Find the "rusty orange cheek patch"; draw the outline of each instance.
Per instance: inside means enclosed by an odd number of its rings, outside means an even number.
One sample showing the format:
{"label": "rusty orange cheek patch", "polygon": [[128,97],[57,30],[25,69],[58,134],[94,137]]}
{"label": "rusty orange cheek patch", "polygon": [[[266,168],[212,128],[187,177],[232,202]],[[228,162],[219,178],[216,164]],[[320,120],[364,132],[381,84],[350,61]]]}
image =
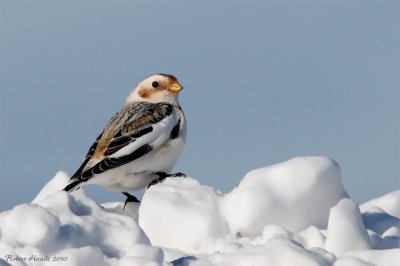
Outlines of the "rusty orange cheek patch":
{"label": "rusty orange cheek patch", "polygon": [[137,93],[143,98],[151,98],[151,97],[155,92],[154,90],[146,89],[142,89]]}

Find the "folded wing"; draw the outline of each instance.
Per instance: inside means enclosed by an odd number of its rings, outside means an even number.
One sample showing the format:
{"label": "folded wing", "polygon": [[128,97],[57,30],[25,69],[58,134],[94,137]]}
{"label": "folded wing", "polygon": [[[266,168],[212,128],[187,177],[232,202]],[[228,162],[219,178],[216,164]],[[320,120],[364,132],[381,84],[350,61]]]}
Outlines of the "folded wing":
{"label": "folded wing", "polygon": [[76,172],[71,178],[70,183],[63,189],[69,191],[78,187],[80,183],[85,182],[96,175],[136,160],[162,145],[171,138],[171,134],[179,123],[180,120],[172,105],[165,103],[155,103],[137,102],[130,105],[126,106],[112,118],[105,128],[92,145],[87,153],[85,160]]}

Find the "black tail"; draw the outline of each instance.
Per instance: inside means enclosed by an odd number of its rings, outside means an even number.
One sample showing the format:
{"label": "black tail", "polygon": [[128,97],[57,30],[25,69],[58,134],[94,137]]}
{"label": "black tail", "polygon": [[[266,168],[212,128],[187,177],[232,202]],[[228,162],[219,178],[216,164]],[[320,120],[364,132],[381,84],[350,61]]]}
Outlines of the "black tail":
{"label": "black tail", "polygon": [[69,192],[71,192],[78,189],[79,188],[79,184],[82,182],[78,180],[76,180],[72,182],[67,185],[63,190]]}

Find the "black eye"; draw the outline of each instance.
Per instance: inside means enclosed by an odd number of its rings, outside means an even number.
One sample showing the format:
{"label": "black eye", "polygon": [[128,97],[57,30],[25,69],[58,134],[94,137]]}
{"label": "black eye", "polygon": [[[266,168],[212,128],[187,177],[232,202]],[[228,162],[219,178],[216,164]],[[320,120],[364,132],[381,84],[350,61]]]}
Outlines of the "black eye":
{"label": "black eye", "polygon": [[152,87],[155,88],[159,87],[159,83],[155,81],[152,83]]}

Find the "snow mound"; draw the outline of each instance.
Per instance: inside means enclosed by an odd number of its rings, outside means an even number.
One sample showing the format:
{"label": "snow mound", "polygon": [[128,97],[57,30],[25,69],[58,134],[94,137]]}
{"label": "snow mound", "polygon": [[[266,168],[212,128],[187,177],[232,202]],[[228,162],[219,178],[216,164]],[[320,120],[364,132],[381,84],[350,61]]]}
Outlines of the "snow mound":
{"label": "snow mound", "polygon": [[[52,191],[53,186],[61,180],[60,175],[56,175],[55,179],[49,182],[49,186],[44,187],[47,196],[36,198],[37,203],[19,205],[0,216],[0,243],[1,257],[4,261],[5,255],[25,257],[27,263],[22,265],[40,265],[34,259],[28,260],[34,255],[38,258],[44,258],[48,256],[52,258],[60,257],[68,259],[61,265],[111,265],[113,261],[126,260],[146,260],[157,264],[163,262],[163,254],[159,248],[151,246],[148,238],[143,232],[135,220],[128,216],[115,213],[100,206],[84,195],[82,188],[78,198],[63,191],[59,191],[51,195],[46,192]],[[54,265],[54,261],[47,261],[42,265]],[[44,195],[43,191],[38,194]],[[144,265],[138,263],[135,265]]]}
{"label": "snow mound", "polygon": [[332,252],[336,255],[342,255],[344,252],[356,250],[364,250],[371,249],[370,239],[362,221],[360,212],[357,204],[350,199],[342,199],[336,206],[331,209],[329,220],[325,249]]}
{"label": "snow mound", "polygon": [[373,207],[362,215],[363,222],[369,231],[373,247],[377,249],[385,249],[391,247],[396,247],[400,248],[400,220],[396,217],[390,215],[378,207]]}
{"label": "snow mound", "polygon": [[299,233],[300,241],[304,247],[309,248],[323,248],[325,243],[326,239],[325,235],[321,232],[321,230],[314,226],[311,226],[306,229],[302,231]]}
{"label": "snow mound", "polygon": [[246,266],[251,265],[255,266],[276,265],[305,265],[309,266],[330,265],[330,259],[333,260],[333,256],[329,259],[316,253],[305,251],[303,247],[294,241],[283,237],[274,237],[265,244],[263,245],[258,245],[252,248],[243,248],[237,252],[224,256],[221,261],[217,262],[216,265],[223,266],[229,266],[233,265],[240,266]]}
{"label": "snow mound", "polygon": [[347,195],[343,188],[338,163],[326,157],[298,157],[285,162],[250,171],[233,191],[226,195],[222,203],[222,210],[231,230],[243,236],[255,236],[261,233],[263,228],[267,224],[278,224],[289,230],[298,232],[312,225],[322,228],[326,227],[330,208]]}
{"label": "snow mound", "polygon": [[46,246],[46,243],[53,240],[59,231],[61,225],[59,219],[54,213],[47,209],[37,205],[22,204],[15,207],[8,213],[2,221],[1,225],[2,239],[15,246],[37,246],[41,247]]}
{"label": "snow mound", "polygon": [[373,207],[367,211],[363,213],[362,218],[366,228],[379,234],[385,236],[395,236],[400,237],[400,219],[396,217],[392,216],[388,214],[383,210],[378,207]]}
{"label": "snow mound", "polygon": [[57,191],[61,191],[65,186],[66,185],[69,179],[69,177],[67,173],[62,171],[59,171],[41,190],[33,200],[32,203],[38,203],[44,199],[44,198],[57,192]]}
{"label": "snow mound", "polygon": [[400,225],[394,207],[399,206],[397,194],[390,194],[364,204],[362,214],[356,203],[349,199],[342,186],[339,166],[331,159],[324,157],[304,157],[293,159],[283,163],[251,171],[233,191],[225,195],[191,178],[169,178],[147,190],[141,203],[128,203],[124,210],[122,202],[108,202],[100,205],[87,197],[82,188],[71,194],[61,191],[70,177],[66,173],[60,172],[44,186],[32,203],[22,204],[0,214],[0,265],[24,266],[29,265],[55,265],[70,266],[93,265],[130,266],[239,265],[351,266],[369,266],[374,265],[399,266],[400,256]]}
{"label": "snow mound", "polygon": [[367,211],[373,207],[378,207],[386,212],[392,216],[396,217],[400,219],[400,190],[399,190],[392,192],[385,195],[369,201],[361,205],[360,208],[362,212],[366,212]]}
{"label": "snow mound", "polygon": [[377,250],[371,250],[355,251],[346,253],[346,256],[357,258],[360,260],[373,265],[382,266],[399,266],[400,264],[400,249],[396,248],[397,249]]}
{"label": "snow mound", "polygon": [[376,266],[376,265],[369,263],[357,258],[351,257],[344,257],[339,259],[332,265],[335,266]]}
{"label": "snow mound", "polygon": [[216,239],[224,237],[227,233],[227,225],[220,213],[217,194],[212,188],[201,185],[198,181],[190,178],[171,178],[166,180],[162,183],[151,187],[145,194],[139,212],[139,223],[150,239],[152,244],[165,247],[176,248],[189,252],[195,252],[200,249],[207,249]]}

